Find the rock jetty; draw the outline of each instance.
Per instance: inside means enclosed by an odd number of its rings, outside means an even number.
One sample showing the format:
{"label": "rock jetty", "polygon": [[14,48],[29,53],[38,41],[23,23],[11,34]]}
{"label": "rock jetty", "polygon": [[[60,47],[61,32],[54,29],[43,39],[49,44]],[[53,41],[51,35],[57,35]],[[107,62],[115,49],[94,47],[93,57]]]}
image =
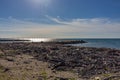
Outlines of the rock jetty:
{"label": "rock jetty", "polygon": [[[82,43],[87,43],[86,41],[83,40],[67,40],[67,41],[56,41],[55,43],[57,44],[79,44],[79,43],[82,44]],[[53,43],[54,43],[54,42]]]}

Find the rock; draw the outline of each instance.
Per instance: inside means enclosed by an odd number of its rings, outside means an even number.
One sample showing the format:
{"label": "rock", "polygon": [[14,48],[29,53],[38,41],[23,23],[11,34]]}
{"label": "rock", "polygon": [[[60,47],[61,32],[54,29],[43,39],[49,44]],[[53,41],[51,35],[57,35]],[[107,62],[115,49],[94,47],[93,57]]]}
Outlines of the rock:
{"label": "rock", "polygon": [[53,50],[59,50],[59,48],[57,47],[54,47],[49,49]]}
{"label": "rock", "polygon": [[[55,71],[59,70],[64,71],[71,71],[71,70],[78,74],[78,76],[79,76],[83,78],[89,79],[91,77],[95,75],[99,75],[105,73],[111,73],[120,72],[120,50],[117,50],[105,48],[97,48],[87,47],[83,47],[67,46],[62,44],[48,43],[18,43],[13,43],[9,44],[1,44],[0,47],[3,51],[7,52],[8,51],[12,51],[16,50],[14,54],[11,55],[18,55],[17,53],[19,52],[21,54],[27,54],[35,57],[33,58],[36,59],[40,61],[47,62],[51,65],[48,66]],[[13,59],[9,58],[6,60],[10,61],[14,61]],[[27,64],[30,62],[25,62],[23,63]],[[65,43],[67,42],[63,42],[61,43]],[[72,43],[71,41],[70,43]],[[8,53],[9,55],[9,52]]]}
{"label": "rock", "polygon": [[99,77],[95,77],[95,80],[101,80],[101,78]]}
{"label": "rock", "polygon": [[6,58],[7,61],[9,61],[13,62],[15,60],[12,58]]}
{"label": "rock", "polygon": [[109,77],[104,79],[105,80],[119,80],[120,78],[120,76],[113,76]]}
{"label": "rock", "polygon": [[44,80],[44,79],[42,76],[38,76],[40,77],[36,80]]}
{"label": "rock", "polygon": [[10,70],[9,68],[5,68],[3,72],[6,72]]}
{"label": "rock", "polygon": [[28,64],[32,61],[25,61],[22,63],[27,64]]}
{"label": "rock", "polygon": [[0,57],[4,56],[4,52],[0,50]]}
{"label": "rock", "polygon": [[69,80],[69,78],[65,78],[57,77],[53,80]]}

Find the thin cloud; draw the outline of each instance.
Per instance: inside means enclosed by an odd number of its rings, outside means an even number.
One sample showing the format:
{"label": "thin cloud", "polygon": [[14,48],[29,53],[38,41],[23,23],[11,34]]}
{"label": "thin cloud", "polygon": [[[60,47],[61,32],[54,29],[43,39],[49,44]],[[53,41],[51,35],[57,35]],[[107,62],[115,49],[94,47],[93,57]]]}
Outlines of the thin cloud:
{"label": "thin cloud", "polygon": [[[7,18],[9,19],[0,18],[0,37],[39,37],[43,36],[41,37],[59,38],[70,37],[68,38],[77,37],[95,37],[93,38],[100,37],[105,37],[103,38],[111,37],[115,37],[120,38],[119,36],[120,34],[120,23],[118,22],[116,22],[106,18],[100,18],[84,19],[73,19],[66,21],[68,20],[63,20],[59,17],[55,18],[48,16],[47,16],[46,21],[54,22],[50,24],[38,22],[33,21],[25,20],[16,19],[12,17]],[[57,24],[54,24],[55,23]]]}

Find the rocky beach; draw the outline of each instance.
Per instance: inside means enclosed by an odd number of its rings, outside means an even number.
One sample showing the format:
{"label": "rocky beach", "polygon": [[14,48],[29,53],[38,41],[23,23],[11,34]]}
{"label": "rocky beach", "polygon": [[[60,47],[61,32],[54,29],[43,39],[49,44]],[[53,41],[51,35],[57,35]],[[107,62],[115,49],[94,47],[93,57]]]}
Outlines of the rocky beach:
{"label": "rocky beach", "polygon": [[107,48],[103,48],[85,47],[81,47],[73,46],[57,43],[36,43],[31,42],[27,43],[0,43],[0,80],[120,80],[120,50]]}

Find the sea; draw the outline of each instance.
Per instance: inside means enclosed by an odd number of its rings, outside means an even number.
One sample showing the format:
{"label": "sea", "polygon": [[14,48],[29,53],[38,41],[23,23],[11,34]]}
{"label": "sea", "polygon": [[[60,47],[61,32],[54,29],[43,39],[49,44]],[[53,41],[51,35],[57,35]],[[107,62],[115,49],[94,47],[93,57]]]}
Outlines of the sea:
{"label": "sea", "polygon": [[87,42],[88,43],[76,44],[69,44],[67,45],[77,46],[86,47],[90,47],[105,48],[120,49],[120,38],[112,38],[114,39],[110,38],[109,39],[107,38],[108,39],[102,38],[99,39],[98,37],[97,39],[93,38],[73,38],[67,39],[69,38],[65,39],[54,39],[40,38],[31,38],[27,39],[29,38],[23,39],[1,39],[0,37],[0,43],[4,43],[19,42],[39,42],[54,41],[58,41],[73,40],[83,40]]}
{"label": "sea", "polygon": [[71,44],[74,46],[78,46],[87,47],[91,47],[104,48],[109,48],[116,49],[120,49],[120,39],[80,39],[86,41],[88,43],[78,44]]}

